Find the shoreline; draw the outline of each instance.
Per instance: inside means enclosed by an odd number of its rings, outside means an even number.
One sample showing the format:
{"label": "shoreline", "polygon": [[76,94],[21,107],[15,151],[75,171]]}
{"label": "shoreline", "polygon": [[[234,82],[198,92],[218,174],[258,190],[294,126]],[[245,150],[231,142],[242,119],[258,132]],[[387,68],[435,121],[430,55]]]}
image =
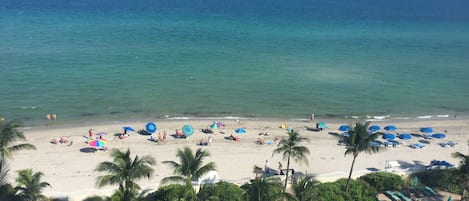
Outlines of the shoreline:
{"label": "shoreline", "polygon": [[[121,124],[129,124],[142,122],[173,121],[195,120],[206,121],[226,121],[237,120],[260,121],[299,121],[308,122],[311,120],[306,116],[303,118],[299,117],[295,118],[269,117],[253,117],[233,116],[207,117],[185,116],[177,116],[173,117],[165,116],[167,117],[143,118],[118,120],[110,121],[105,118],[93,119],[83,118],[79,120],[75,119],[60,120],[46,120],[46,119],[30,121],[25,121],[23,129],[42,128],[49,128],[54,127],[58,128],[67,127],[73,127],[85,125],[93,126],[94,125]],[[315,121],[320,121],[338,123],[362,121],[379,122],[401,122],[416,121],[414,122],[423,121],[440,121],[463,120],[469,120],[469,115],[461,115],[457,116],[455,115],[446,114],[442,115],[427,115],[407,117],[405,116],[400,116],[394,117],[390,115],[374,116],[361,116],[351,115],[335,116],[333,117],[329,115],[316,115]],[[4,119],[8,121],[12,119]]]}
{"label": "shoreline", "polygon": [[[334,137],[330,132],[338,132],[339,125],[353,123],[358,119],[335,120],[323,120],[328,124],[329,128],[323,131],[317,132],[307,131],[305,126],[313,126],[313,122],[305,119],[242,119],[238,122],[234,119],[214,119],[155,119],[158,129],[156,133],[166,130],[171,135],[175,129],[187,124],[194,126],[195,133],[186,140],[169,138],[165,144],[159,144],[146,140],[150,137],[132,133],[129,138],[122,140],[116,139],[113,134],[122,133],[122,126],[130,126],[138,130],[143,128],[147,121],[141,121],[105,123],[99,122],[92,124],[58,124],[54,125],[21,129],[30,143],[38,148],[34,151],[21,151],[14,154],[10,164],[10,182],[16,176],[15,171],[26,168],[31,168],[35,171],[41,171],[45,175],[43,179],[51,184],[52,188],[45,188],[45,194],[52,196],[66,195],[77,200],[93,195],[107,195],[113,192],[114,186],[107,186],[101,189],[95,187],[95,179],[99,174],[93,171],[99,162],[111,160],[108,152],[84,153],[79,150],[89,146],[84,143],[88,129],[93,128],[95,133],[102,131],[107,132],[108,148],[115,148],[123,150],[129,148],[133,155],[151,155],[156,159],[155,174],[152,179],[137,181],[144,189],[156,189],[162,178],[172,175],[172,170],[160,162],[167,160],[176,160],[176,150],[188,145],[192,149],[202,148],[210,152],[211,156],[205,162],[216,162],[219,179],[240,184],[246,182],[254,176],[252,169],[253,165],[263,166],[266,160],[270,160],[271,168],[276,169],[278,161],[284,163],[279,154],[272,156],[272,152],[276,145],[259,145],[254,142],[260,137],[258,133],[267,132],[271,135],[262,137],[267,141],[271,141],[276,137],[286,137],[287,131],[278,127],[284,123],[311,141],[302,144],[310,149],[311,153],[308,158],[309,166],[292,162],[292,168],[299,172],[317,175],[319,181],[330,181],[347,176],[352,158],[351,156],[344,156],[344,147],[337,145],[338,138]],[[358,157],[353,176],[356,177],[371,172],[370,169],[383,170],[386,160],[398,160],[404,165],[414,167],[421,167],[429,164],[431,160],[446,160],[457,166],[458,161],[451,157],[451,153],[458,151],[465,153],[468,149],[467,145],[469,126],[469,119],[458,119],[444,118],[442,119],[385,120],[371,122],[383,127],[389,124],[394,124],[399,128],[397,132],[404,133],[419,133],[419,127],[433,127],[436,133],[447,131],[447,139],[432,139],[426,149],[420,150],[407,147],[411,143],[418,142],[420,138],[404,141],[401,147],[389,148],[385,151],[371,155],[362,154]],[[209,125],[214,121],[222,121],[225,125],[223,129],[215,130],[215,134],[204,134],[199,131]],[[247,134],[237,135],[242,139],[238,143],[224,138],[231,134],[236,135],[234,130],[240,126],[247,130]],[[55,145],[50,143],[50,138],[59,138],[63,136],[74,141],[72,147],[61,144]],[[212,135],[214,142],[211,146],[199,146],[195,144],[200,140],[205,139]],[[455,147],[442,148],[437,143],[441,141],[453,141],[459,144]]]}

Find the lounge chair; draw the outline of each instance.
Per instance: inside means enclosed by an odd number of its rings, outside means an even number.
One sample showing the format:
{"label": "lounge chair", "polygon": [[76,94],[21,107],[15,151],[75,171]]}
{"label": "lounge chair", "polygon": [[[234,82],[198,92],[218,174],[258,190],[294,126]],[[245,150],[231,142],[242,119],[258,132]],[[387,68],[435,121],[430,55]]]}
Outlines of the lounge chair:
{"label": "lounge chair", "polygon": [[401,198],[403,199],[401,200],[408,201],[412,201],[412,200],[401,192],[397,192],[397,195]]}
{"label": "lounge chair", "polygon": [[396,201],[400,201],[402,200],[391,191],[386,191],[385,193],[391,200]]}
{"label": "lounge chair", "polygon": [[434,196],[437,196],[439,194],[431,188],[432,187],[426,186],[425,185],[425,189],[429,192]]}

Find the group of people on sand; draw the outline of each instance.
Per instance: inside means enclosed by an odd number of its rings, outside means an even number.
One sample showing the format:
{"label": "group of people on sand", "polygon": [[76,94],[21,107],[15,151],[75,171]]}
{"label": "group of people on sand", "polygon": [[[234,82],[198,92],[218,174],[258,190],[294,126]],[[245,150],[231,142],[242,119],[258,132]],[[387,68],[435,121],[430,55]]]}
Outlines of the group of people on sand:
{"label": "group of people on sand", "polygon": [[160,134],[162,133],[158,133],[157,139],[154,139],[153,135],[150,136],[150,141],[153,141],[158,143],[162,143],[166,142],[167,136],[167,135],[166,131],[163,131],[163,135]]}
{"label": "group of people on sand", "polygon": [[201,139],[198,144],[199,145],[203,146],[207,146],[212,144],[213,140],[211,136],[209,136],[206,142],[204,139]]}
{"label": "group of people on sand", "polygon": [[58,141],[56,138],[52,138],[50,142],[50,143],[55,144],[59,144],[59,143],[61,144],[70,143],[67,145],[70,146],[73,144],[73,140],[69,143],[69,139],[68,141],[65,137],[61,137]]}

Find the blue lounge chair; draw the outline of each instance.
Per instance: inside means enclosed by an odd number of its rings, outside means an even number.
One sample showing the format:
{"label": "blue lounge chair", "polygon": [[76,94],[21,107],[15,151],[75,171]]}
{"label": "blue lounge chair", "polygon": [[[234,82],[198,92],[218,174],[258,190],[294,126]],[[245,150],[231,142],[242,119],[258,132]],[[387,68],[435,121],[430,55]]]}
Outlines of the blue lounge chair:
{"label": "blue lounge chair", "polygon": [[386,191],[385,193],[391,200],[396,201],[400,201],[402,200],[391,191]]}
{"label": "blue lounge chair", "polygon": [[432,187],[426,186],[425,185],[425,189],[431,193],[432,195],[436,196],[439,194],[431,188]]}
{"label": "blue lounge chair", "polygon": [[408,201],[413,201],[411,199],[402,193],[401,192],[397,192],[397,195],[401,198],[403,199],[401,200]]}

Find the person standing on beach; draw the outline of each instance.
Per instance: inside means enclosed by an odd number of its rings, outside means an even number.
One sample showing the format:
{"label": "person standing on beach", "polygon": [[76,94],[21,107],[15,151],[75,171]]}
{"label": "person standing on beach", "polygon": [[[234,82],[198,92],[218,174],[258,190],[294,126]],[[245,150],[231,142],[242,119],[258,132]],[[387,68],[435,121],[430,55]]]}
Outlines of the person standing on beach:
{"label": "person standing on beach", "polygon": [[55,112],[53,115],[52,113],[52,120],[56,120],[57,118],[57,116]]}
{"label": "person standing on beach", "polygon": [[269,166],[269,162],[267,159],[265,165],[264,169],[264,173],[269,173],[269,168],[270,170]]}
{"label": "person standing on beach", "polygon": [[315,121],[315,117],[314,112],[312,115],[311,113],[310,119],[311,121]]}
{"label": "person standing on beach", "polygon": [[51,116],[50,113],[47,113],[46,116],[47,120],[51,120]]}
{"label": "person standing on beach", "polygon": [[89,129],[88,133],[89,131],[89,139],[91,139],[93,135],[92,131],[92,127],[91,129]]}

